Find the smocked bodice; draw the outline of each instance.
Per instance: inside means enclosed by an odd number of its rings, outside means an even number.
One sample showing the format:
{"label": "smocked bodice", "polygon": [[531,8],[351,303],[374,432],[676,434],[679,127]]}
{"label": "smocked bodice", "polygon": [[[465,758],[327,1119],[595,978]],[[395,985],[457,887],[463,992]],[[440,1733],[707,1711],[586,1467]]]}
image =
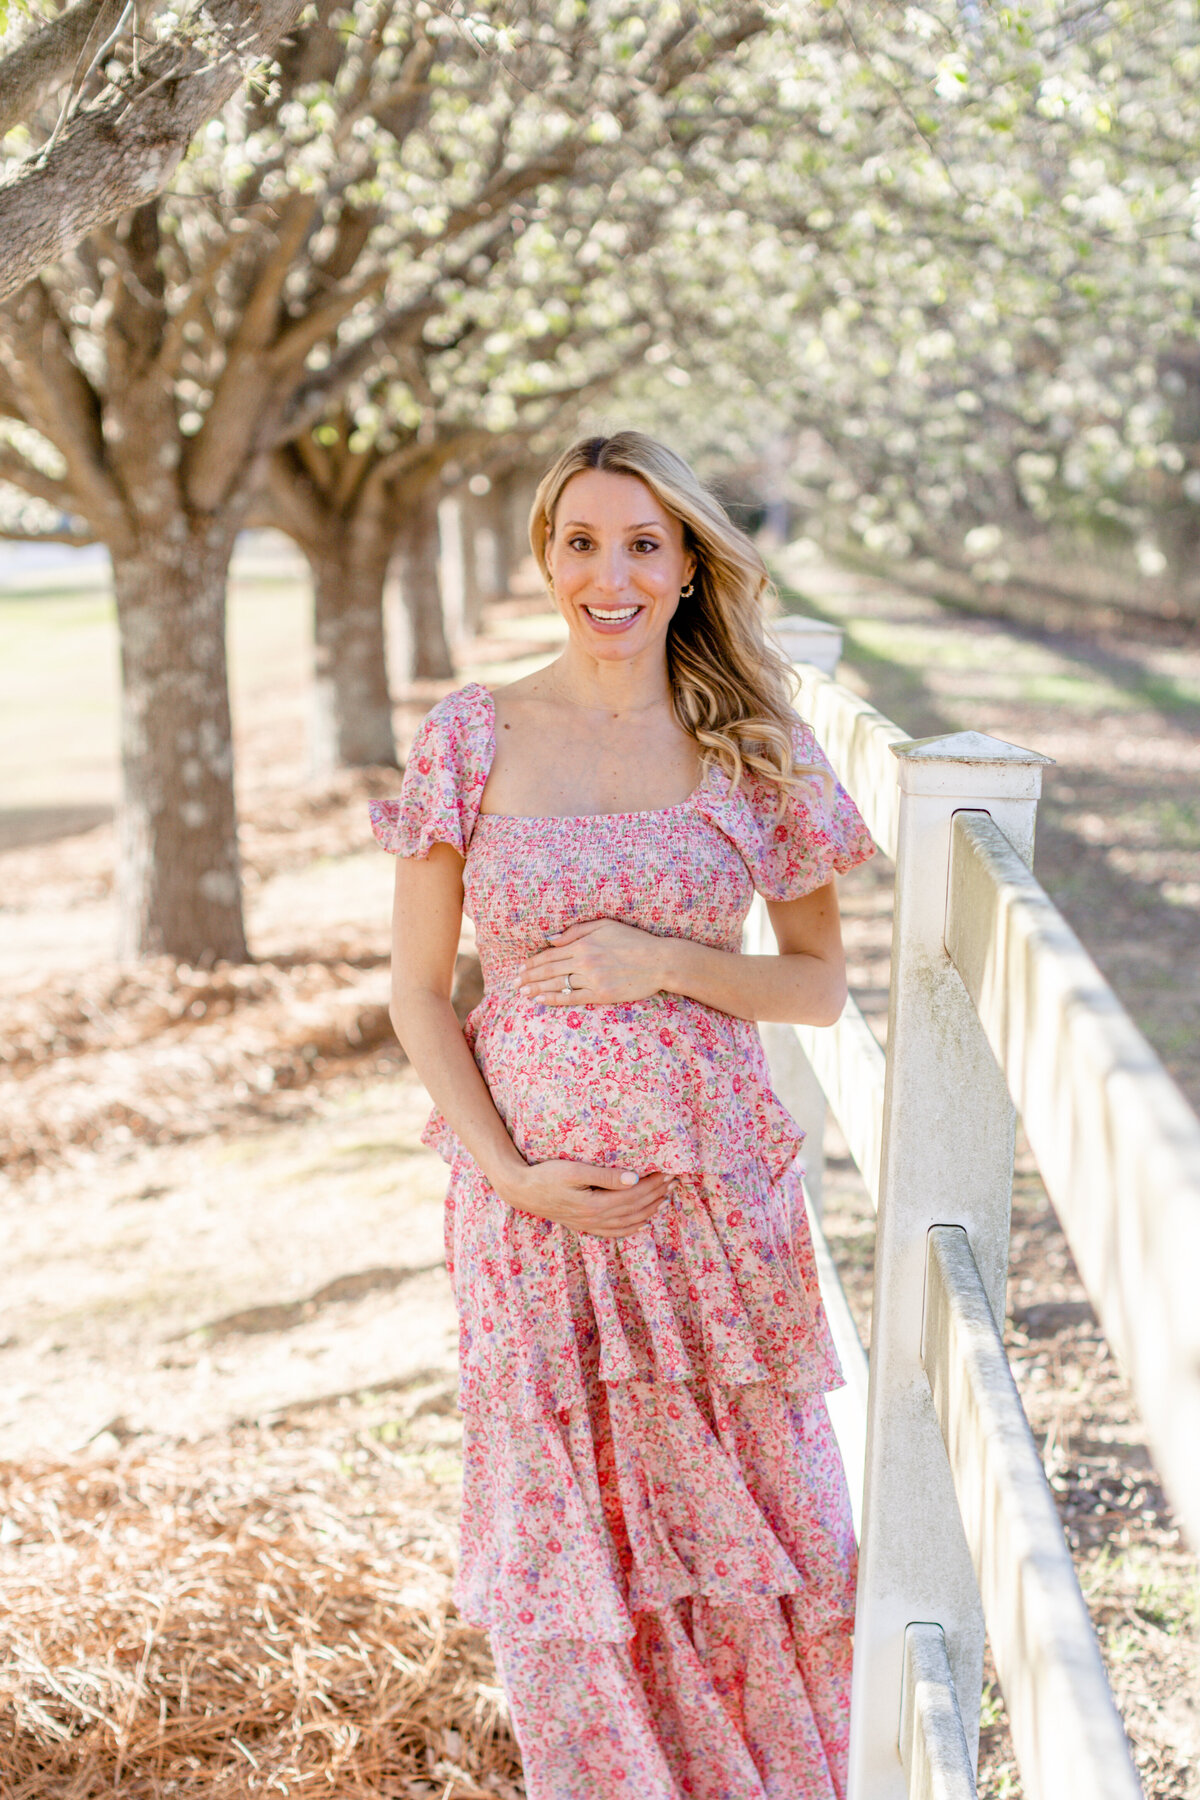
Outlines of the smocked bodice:
{"label": "smocked bodice", "polygon": [[512,988],[523,960],[572,923],[608,917],[662,936],[684,936],[720,949],[736,952],[754,889],[746,865],[730,841],[707,825],[693,801],[658,812],[535,818],[481,813],[475,824],[464,871],[465,908],[473,919],[486,989]]}

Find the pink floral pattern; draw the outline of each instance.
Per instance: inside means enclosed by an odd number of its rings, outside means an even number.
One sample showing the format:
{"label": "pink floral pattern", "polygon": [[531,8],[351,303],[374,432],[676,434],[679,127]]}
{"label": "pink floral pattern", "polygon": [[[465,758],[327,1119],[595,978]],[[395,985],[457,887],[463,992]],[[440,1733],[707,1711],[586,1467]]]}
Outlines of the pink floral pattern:
{"label": "pink floral pattern", "polygon": [[[490,1630],[523,1750],[529,1800],[696,1796],[698,1800],[840,1800],[844,1793],[855,1550],[845,1485],[822,1396],[842,1382],[819,1294],[795,1161],[802,1134],[771,1089],[757,1028],[688,999],[660,995],[631,1005],[556,1009],[520,995],[515,979],[524,957],[569,923],[603,916],[736,952],[754,889],[778,900],[800,897],[873,852],[864,824],[837,781],[814,776],[779,805],[775,789],[710,767],[688,801],[653,812],[561,818],[481,814],[480,801],[496,748],[490,693],[471,683],[433,709],[414,742],[399,799],[371,803],[372,828],[386,850],[421,857],[442,840],[464,855],[465,908],[474,919],[486,990],[464,1031],[512,1138],[530,1160],[559,1157],[673,1173],[677,1192],[647,1227],[619,1243],[582,1235],[507,1208],[436,1112],[424,1136],[451,1164],[445,1240],[459,1314],[465,1457],[462,1555],[457,1593],[463,1615]],[[796,725],[797,761],[829,770],[809,729]]]}

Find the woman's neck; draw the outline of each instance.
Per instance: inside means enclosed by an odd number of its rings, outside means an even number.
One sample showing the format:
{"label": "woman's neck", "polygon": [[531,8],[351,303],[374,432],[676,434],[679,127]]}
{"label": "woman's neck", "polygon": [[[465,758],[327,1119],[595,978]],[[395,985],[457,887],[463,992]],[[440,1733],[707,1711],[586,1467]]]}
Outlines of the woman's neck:
{"label": "woman's neck", "polygon": [[639,713],[650,713],[671,706],[671,683],[667,678],[666,661],[646,662],[640,669],[636,659],[626,662],[600,662],[564,653],[542,673],[547,677],[542,696],[564,706],[574,706],[584,713],[607,713],[615,718],[628,718]]}

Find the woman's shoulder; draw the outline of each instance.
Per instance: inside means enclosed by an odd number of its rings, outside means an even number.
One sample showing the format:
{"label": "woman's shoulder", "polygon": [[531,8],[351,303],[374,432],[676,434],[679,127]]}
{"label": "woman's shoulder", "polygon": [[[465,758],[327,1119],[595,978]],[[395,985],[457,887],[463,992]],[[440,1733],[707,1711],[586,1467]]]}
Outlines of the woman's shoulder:
{"label": "woman's shoulder", "polygon": [[874,849],[859,812],[838,779],[811,726],[794,714],[789,722],[792,763],[789,780],[782,783],[753,768],[744,768],[736,784],[721,770],[705,783],[700,796],[701,810],[735,843],[747,864],[757,889],[771,900],[797,899],[871,855]]}
{"label": "woman's shoulder", "polygon": [[418,736],[434,734],[444,737],[477,730],[490,724],[494,709],[491,691],[481,683],[472,681],[445,694],[427,713],[418,731]]}
{"label": "woman's shoulder", "polygon": [[481,787],[494,753],[494,711],[490,691],[479,682],[470,682],[444,695],[425,716],[415,735],[406,767],[406,780],[433,776],[470,788]]}
{"label": "woman's shoulder", "polygon": [[470,683],[443,696],[424,718],[416,734],[406,762],[400,795],[368,803],[373,832],[384,849],[405,856],[426,856],[433,842],[446,842],[465,855],[490,764],[493,743],[489,691],[477,683]]}

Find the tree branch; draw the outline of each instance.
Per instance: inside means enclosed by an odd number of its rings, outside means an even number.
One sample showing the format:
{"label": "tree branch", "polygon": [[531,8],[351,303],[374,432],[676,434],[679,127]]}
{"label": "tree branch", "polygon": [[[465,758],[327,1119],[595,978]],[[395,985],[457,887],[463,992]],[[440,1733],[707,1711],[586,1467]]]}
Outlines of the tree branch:
{"label": "tree branch", "polygon": [[33,157],[0,187],[0,299],[15,291],[94,228],[157,195],[169,181],[195,133],[243,83],[246,60],[268,54],[301,14],[303,0],[265,0],[253,6],[242,0],[212,0],[206,11],[230,43],[230,50],[213,61],[187,42],[168,42],[143,59],[136,85],[128,85],[80,113],[45,157]]}
{"label": "tree branch", "polygon": [[21,44],[0,62],[0,137],[32,116],[47,98],[72,75],[82,60],[106,37],[122,11],[124,0],[80,0]]}
{"label": "tree branch", "polygon": [[186,342],[186,327],[200,318],[221,271],[232,257],[245,246],[247,232],[253,223],[264,223],[264,209],[256,206],[249,221],[235,218],[229,225],[184,290],[176,311],[171,314],[167,324],[158,358],[159,365],[167,376],[173,378],[177,372]]}
{"label": "tree branch", "polygon": [[67,484],[36,469],[10,447],[0,445],[0,481],[19,488],[31,496],[42,500],[67,514],[78,510],[76,499]]}
{"label": "tree branch", "polygon": [[268,364],[274,371],[283,372],[291,365],[302,362],[312,348],[334,332],[339,322],[364,300],[380,292],[386,287],[390,271],[384,266],[355,286],[333,295],[322,304],[315,306],[304,316],[284,330],[267,355]]}
{"label": "tree branch", "polygon": [[77,361],[44,285],[35,279],[6,313],[7,330],[0,334],[0,354],[25,419],[59,450],[67,463],[67,477],[75,507],[94,517],[107,517],[115,529],[116,517],[124,518],[123,500],[107,468],[97,395]]}
{"label": "tree branch", "polygon": [[264,348],[271,343],[276,331],[280,300],[287,277],[299,253],[318,221],[318,203],[314,195],[292,192],[284,201],[274,237],[253,279],[251,288],[242,305],[242,316],[230,352],[231,363],[241,353]]}
{"label": "tree branch", "polygon": [[93,533],[76,533],[66,529],[55,529],[28,531],[7,527],[0,522],[0,540],[22,543],[57,543],[79,548],[91,547],[100,541]]}

